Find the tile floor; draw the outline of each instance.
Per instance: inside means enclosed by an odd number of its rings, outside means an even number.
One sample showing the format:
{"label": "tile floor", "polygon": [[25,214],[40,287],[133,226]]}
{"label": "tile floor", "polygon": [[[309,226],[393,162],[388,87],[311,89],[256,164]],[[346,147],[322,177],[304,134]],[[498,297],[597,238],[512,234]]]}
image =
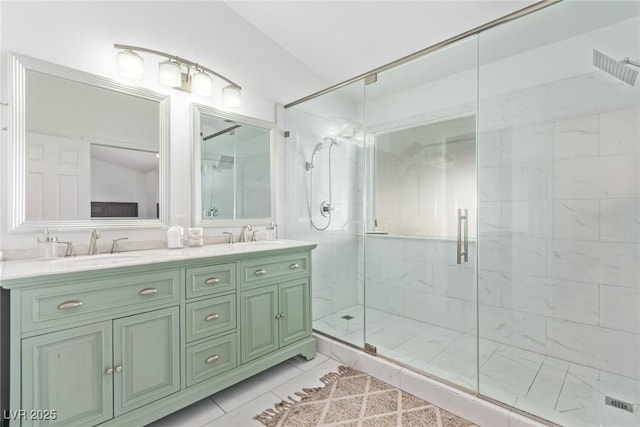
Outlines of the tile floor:
{"label": "tile floor", "polygon": [[[486,396],[563,425],[606,426],[624,427],[640,425],[640,381],[480,338],[480,393]],[[367,342],[376,346],[379,354],[393,359],[412,367],[473,390],[477,389],[476,337],[373,309],[367,309]],[[313,322],[315,329],[358,346],[363,346],[363,306],[355,306]],[[606,395],[634,404],[632,413],[604,405]],[[353,316],[350,320],[343,319],[344,315]]]}
{"label": "tile floor", "polygon": [[319,380],[323,375],[332,371],[337,373],[340,363],[318,352],[316,356],[312,361],[307,361],[301,357],[293,358],[220,392],[215,394],[149,425],[151,427],[259,427],[263,425],[252,418],[283,399],[293,396],[295,392],[307,387],[318,387],[323,385]]}

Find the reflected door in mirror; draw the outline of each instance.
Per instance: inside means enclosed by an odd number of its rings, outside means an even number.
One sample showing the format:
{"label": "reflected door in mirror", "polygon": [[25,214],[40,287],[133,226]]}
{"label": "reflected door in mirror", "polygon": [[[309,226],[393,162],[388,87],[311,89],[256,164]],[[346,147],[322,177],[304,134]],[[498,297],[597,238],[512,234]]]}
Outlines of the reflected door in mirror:
{"label": "reflected door in mirror", "polygon": [[72,139],[34,133],[28,133],[26,137],[26,221],[72,220],[90,219],[90,207],[87,202],[90,197],[90,186],[89,147],[87,143]]}

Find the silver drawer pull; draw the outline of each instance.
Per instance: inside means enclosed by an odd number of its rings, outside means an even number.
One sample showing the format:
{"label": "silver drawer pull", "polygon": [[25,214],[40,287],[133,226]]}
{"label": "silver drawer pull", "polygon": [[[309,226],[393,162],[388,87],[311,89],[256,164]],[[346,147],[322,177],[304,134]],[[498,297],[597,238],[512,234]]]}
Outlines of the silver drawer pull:
{"label": "silver drawer pull", "polygon": [[155,294],[159,291],[155,288],[146,288],[139,291],[139,295],[150,295]]}
{"label": "silver drawer pull", "polygon": [[78,300],[72,300],[74,301],[69,301],[62,303],[58,305],[58,309],[62,310],[74,308],[79,307],[83,305],[83,302]]}
{"label": "silver drawer pull", "polygon": [[220,358],[221,357],[217,354],[216,354],[209,357],[205,360],[205,363],[210,364],[215,362],[219,360]]}
{"label": "silver drawer pull", "polygon": [[298,263],[294,263],[289,265],[289,269],[293,269],[291,270],[299,268],[299,264]]}
{"label": "silver drawer pull", "polygon": [[262,269],[259,269],[254,272],[255,275],[262,275],[266,274],[266,270]]}
{"label": "silver drawer pull", "polygon": [[204,283],[209,285],[210,284],[215,284],[219,283],[220,280],[216,277],[212,277],[205,280]]}
{"label": "silver drawer pull", "polygon": [[218,319],[220,317],[219,314],[211,314],[205,317],[205,321],[210,321]]}

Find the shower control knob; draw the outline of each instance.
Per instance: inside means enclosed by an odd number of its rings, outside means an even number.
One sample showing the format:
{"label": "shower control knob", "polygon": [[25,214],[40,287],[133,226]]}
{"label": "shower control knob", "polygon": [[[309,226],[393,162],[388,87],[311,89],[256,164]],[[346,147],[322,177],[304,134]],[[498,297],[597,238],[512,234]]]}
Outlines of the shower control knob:
{"label": "shower control knob", "polygon": [[321,214],[325,217],[329,217],[334,210],[336,210],[336,208],[332,206],[330,202],[326,201],[323,201],[320,208]]}

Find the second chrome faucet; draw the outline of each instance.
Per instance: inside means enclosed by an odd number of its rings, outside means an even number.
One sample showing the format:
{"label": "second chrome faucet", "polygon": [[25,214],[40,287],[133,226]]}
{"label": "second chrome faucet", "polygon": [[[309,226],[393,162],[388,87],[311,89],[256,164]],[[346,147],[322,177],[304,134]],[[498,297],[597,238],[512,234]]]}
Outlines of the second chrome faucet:
{"label": "second chrome faucet", "polygon": [[[252,231],[252,226],[249,224],[242,226],[239,239],[239,242],[245,242],[249,241],[247,239],[246,232],[248,231]],[[255,240],[255,233],[253,233],[253,240],[251,241]]]}

